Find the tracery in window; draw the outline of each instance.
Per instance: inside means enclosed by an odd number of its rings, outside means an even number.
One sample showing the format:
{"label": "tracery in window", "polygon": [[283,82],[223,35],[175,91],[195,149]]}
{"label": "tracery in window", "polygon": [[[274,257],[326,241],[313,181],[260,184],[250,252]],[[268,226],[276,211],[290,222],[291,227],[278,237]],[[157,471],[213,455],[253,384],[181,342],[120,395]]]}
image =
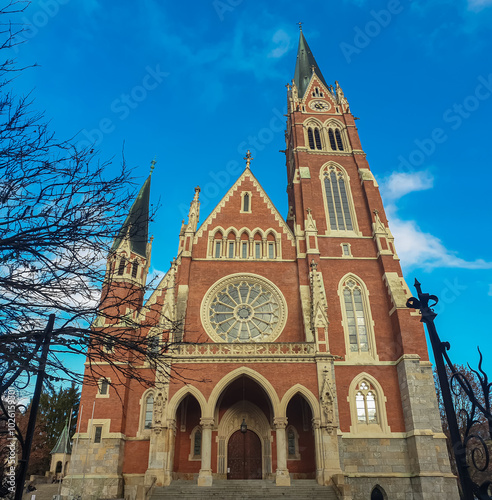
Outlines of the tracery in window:
{"label": "tracery in window", "polygon": [[147,397],[145,401],[145,409],[144,428],[146,429],[150,429],[152,425],[153,412],[154,400],[153,394],[152,393],[147,396]]}
{"label": "tracery in window", "polygon": [[332,165],[328,170],[324,172],[324,183],[326,198],[328,213],[329,225],[331,230],[351,231],[354,230],[349,203],[349,197],[346,186],[345,176],[341,170]]}
{"label": "tracery in window", "polygon": [[328,134],[331,150],[336,151],[343,151],[345,150],[342,138],[342,133],[339,127],[334,126],[330,126],[328,130]]}
{"label": "tracery in window", "polygon": [[358,423],[370,424],[374,424],[378,423],[378,418],[376,404],[376,396],[374,391],[365,379],[358,384],[358,390],[355,396],[356,403],[357,419]]}

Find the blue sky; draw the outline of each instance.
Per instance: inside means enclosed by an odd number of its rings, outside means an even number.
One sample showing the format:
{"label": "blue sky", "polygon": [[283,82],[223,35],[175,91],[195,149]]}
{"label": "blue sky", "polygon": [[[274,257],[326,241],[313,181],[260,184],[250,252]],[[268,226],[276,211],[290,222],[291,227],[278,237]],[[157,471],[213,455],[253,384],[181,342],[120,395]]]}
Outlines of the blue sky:
{"label": "blue sky", "polygon": [[492,0],[420,0],[301,2],[242,0],[167,2],[145,0],[129,3],[110,0],[38,0],[16,19],[28,26],[14,54],[21,65],[39,64],[23,73],[15,80],[19,94],[32,91],[37,109],[44,110],[59,138],[77,137],[77,142],[95,142],[102,159],[113,158],[116,169],[124,146],[126,160],[141,183],[148,174],[150,162],[156,155],[157,163],[152,182],[152,203],[161,205],[151,231],[155,236],[152,260],[153,272],[165,272],[177,249],[179,228],[197,184],[202,188],[202,221],[242,171],[244,151],[251,148],[254,158],[252,169],[281,213],[286,216],[286,181],[282,116],[286,109],[286,85],[293,77],[298,39],[297,21],[304,22],[304,33],[327,82],[339,81],[357,121],[362,144],[381,190],[405,276],[410,287],[417,276],[424,290],[439,296],[437,327],[443,340],[451,341],[451,358],[456,362],[477,364],[476,345],[480,345],[492,375],[489,310],[492,304],[492,272],[489,176],[492,102],[491,36]]}

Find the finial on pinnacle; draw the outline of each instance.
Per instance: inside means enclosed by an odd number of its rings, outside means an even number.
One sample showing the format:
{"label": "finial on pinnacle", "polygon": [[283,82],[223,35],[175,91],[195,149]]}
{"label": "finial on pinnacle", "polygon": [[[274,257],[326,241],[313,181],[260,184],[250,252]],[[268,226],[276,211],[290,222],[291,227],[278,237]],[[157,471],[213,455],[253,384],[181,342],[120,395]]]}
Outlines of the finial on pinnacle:
{"label": "finial on pinnacle", "polygon": [[156,155],[152,161],[151,160],[150,174],[151,176],[155,167],[156,161]]}
{"label": "finial on pinnacle", "polygon": [[297,24],[299,25],[299,29],[302,33],[302,28],[303,22],[298,22]]}
{"label": "finial on pinnacle", "polygon": [[250,161],[254,159],[251,155],[251,154],[250,150],[247,150],[246,156],[242,159],[246,160],[246,168],[250,169]]}

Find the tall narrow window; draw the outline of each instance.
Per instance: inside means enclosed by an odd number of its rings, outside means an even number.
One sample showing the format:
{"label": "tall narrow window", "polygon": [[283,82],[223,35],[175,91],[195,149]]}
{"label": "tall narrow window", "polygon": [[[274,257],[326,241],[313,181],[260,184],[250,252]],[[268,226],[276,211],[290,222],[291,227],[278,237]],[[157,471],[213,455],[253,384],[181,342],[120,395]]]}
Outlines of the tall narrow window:
{"label": "tall narrow window", "polygon": [[221,241],[215,241],[215,258],[220,258],[221,256]]}
{"label": "tall narrow window", "polygon": [[154,355],[159,353],[160,344],[158,335],[154,335],[147,338],[147,348],[149,353],[154,354]]}
{"label": "tall narrow window", "polygon": [[144,428],[146,429],[150,429],[152,425],[154,399],[152,394],[151,394],[146,398],[145,403],[145,415]]}
{"label": "tall narrow window", "polygon": [[288,455],[291,456],[295,456],[296,452],[296,448],[295,443],[296,445],[295,433],[294,431],[291,427],[288,431],[287,435],[288,447]]}
{"label": "tall narrow window", "polygon": [[378,423],[376,404],[376,399],[375,392],[371,388],[368,382],[363,381],[359,383],[358,391],[355,396],[356,402],[356,407],[358,423],[373,424]]}
{"label": "tall narrow window", "polygon": [[309,148],[313,150],[315,149],[314,139],[312,127],[308,128],[308,136]]}
{"label": "tall narrow window", "polygon": [[275,243],[273,242],[268,242],[268,258],[270,259],[274,259],[275,257]]}
{"label": "tall narrow window", "polygon": [[256,243],[255,241],[255,257],[256,259],[260,259],[261,257],[261,242],[257,241]]}
{"label": "tall narrow window", "polygon": [[343,151],[344,149],[340,131],[337,127],[337,129],[335,129],[335,135],[338,148],[338,150]]}
{"label": "tall narrow window", "polygon": [[348,196],[346,189],[343,173],[332,166],[329,171],[324,174],[324,178],[328,211],[330,226],[331,230],[353,230],[353,226],[349,207]]}
{"label": "tall narrow window", "polygon": [[314,131],[316,146],[317,149],[320,150],[322,149],[321,139],[319,129],[315,127]]}
{"label": "tall narrow window", "polygon": [[328,132],[330,144],[331,149],[335,151],[336,151],[336,143],[334,134],[333,129],[330,128]]}
{"label": "tall narrow window", "polygon": [[101,443],[102,431],[102,426],[96,426],[95,428],[94,439],[94,443],[97,444]]}
{"label": "tall narrow window", "polygon": [[193,442],[193,458],[197,458],[201,457],[201,452],[202,434],[200,428],[195,431]]}
{"label": "tall narrow window", "polygon": [[361,290],[355,281],[351,279],[347,283],[343,291],[343,295],[346,314],[350,349],[351,352],[369,352],[367,323],[362,296]]}
{"label": "tall narrow window", "polygon": [[243,241],[241,247],[241,257],[244,259],[248,258],[248,243],[247,241]]}
{"label": "tall narrow window", "polygon": [[135,260],[132,264],[132,277],[135,278],[137,277],[138,269],[138,267],[139,265],[137,260]]}
{"label": "tall narrow window", "polygon": [[99,392],[100,395],[107,395],[108,393],[109,384],[108,380],[104,379],[103,379],[100,381]]}
{"label": "tall narrow window", "polygon": [[243,211],[245,212],[249,212],[249,194],[247,193],[245,193],[243,197]]}
{"label": "tall narrow window", "polygon": [[235,243],[233,241],[229,241],[228,246],[228,257],[230,258],[234,258],[234,251]]}
{"label": "tall narrow window", "polygon": [[126,262],[126,261],[125,257],[122,257],[120,261],[118,271],[118,275],[123,275],[124,273]]}

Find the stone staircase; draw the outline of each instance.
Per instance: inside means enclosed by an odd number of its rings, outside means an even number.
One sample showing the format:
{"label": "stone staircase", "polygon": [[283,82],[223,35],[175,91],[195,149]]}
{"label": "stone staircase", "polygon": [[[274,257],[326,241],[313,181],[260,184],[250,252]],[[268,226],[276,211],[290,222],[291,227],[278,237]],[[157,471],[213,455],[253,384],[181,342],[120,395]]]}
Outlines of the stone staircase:
{"label": "stone staircase", "polygon": [[276,486],[272,480],[216,480],[211,487],[198,487],[195,481],[175,480],[167,487],[155,487],[149,500],[166,500],[170,499],[183,500],[207,500],[211,499],[238,500],[281,500],[293,499],[300,500],[337,500],[337,496],[331,487],[318,485],[315,480],[293,480],[290,487]]}

